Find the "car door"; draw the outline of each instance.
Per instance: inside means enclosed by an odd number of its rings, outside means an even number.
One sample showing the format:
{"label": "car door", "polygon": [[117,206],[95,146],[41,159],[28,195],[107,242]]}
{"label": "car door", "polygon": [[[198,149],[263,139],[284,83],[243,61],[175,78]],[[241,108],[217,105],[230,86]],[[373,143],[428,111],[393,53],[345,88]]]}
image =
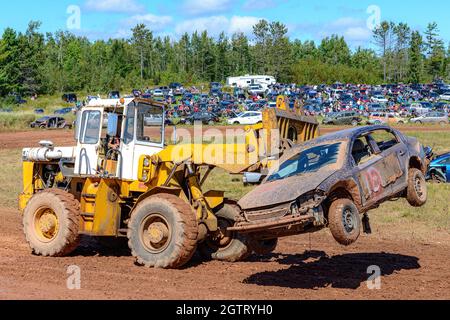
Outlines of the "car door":
{"label": "car door", "polygon": [[248,125],[249,123],[249,114],[251,114],[247,112],[247,113],[242,114],[239,120],[239,122],[243,125]]}
{"label": "car door", "polygon": [[[350,150],[352,150],[351,156],[354,168],[353,169],[353,176],[357,179],[359,186],[362,206],[367,209],[379,201],[384,198],[386,190],[382,186],[381,169],[384,165],[384,161],[379,150],[375,147],[370,145],[366,135],[362,135],[354,140],[353,145]],[[357,143],[365,146],[362,148],[356,147]]]}
{"label": "car door", "polygon": [[341,121],[341,124],[346,125],[350,125],[352,120],[351,113],[345,113],[345,115],[344,113]]}
{"label": "car door", "polygon": [[408,148],[398,135],[398,134],[390,130],[382,129],[373,131],[368,138],[374,141],[381,152],[380,154],[383,159],[383,165],[380,169],[380,173],[382,181],[382,187],[387,190],[387,196],[403,191],[407,187],[409,157]]}

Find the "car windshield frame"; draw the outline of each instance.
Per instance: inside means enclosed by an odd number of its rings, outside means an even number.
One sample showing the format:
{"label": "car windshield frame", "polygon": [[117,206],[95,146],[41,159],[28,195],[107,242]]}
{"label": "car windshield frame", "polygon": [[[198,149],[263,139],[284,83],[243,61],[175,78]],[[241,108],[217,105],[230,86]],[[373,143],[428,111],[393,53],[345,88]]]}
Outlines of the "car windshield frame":
{"label": "car windshield frame", "polygon": [[[310,173],[315,173],[326,168],[329,171],[335,171],[341,169],[345,160],[345,156],[347,148],[348,142],[344,140],[340,141],[331,141],[307,147],[301,150],[297,153],[281,163],[280,166],[269,174],[265,181],[267,183],[286,179],[291,177],[304,175]],[[317,157],[311,158],[311,154],[315,154]],[[319,157],[323,159],[316,160]],[[322,153],[326,151],[326,155]]]}

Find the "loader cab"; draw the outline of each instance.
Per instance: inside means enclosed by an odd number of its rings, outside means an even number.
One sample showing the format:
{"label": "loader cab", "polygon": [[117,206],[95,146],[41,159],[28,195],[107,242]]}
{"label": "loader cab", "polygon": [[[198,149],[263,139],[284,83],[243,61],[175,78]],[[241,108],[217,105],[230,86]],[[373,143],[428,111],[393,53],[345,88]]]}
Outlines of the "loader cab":
{"label": "loader cab", "polygon": [[164,106],[160,104],[149,103],[144,100],[135,100],[126,107],[124,111],[124,115],[122,138],[121,142],[122,166],[122,179],[135,181],[138,180],[138,173],[139,163],[141,156],[146,155],[151,156],[160,152],[164,149],[165,125],[165,117]]}
{"label": "loader cab", "polygon": [[122,104],[116,104],[109,106],[105,101],[105,105],[90,106],[81,110],[77,115],[75,137],[78,142],[75,153],[74,175],[89,176],[99,176],[109,178],[115,178],[134,181],[138,179],[139,158],[143,155],[154,155],[164,149],[165,122],[163,105],[153,103],[147,100],[135,99]]}

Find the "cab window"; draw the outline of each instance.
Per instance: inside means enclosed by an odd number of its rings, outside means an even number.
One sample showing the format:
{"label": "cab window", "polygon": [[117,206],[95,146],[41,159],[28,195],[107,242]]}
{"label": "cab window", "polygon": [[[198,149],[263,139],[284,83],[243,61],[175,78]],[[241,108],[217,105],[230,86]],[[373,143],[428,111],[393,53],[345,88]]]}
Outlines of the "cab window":
{"label": "cab window", "polygon": [[125,127],[123,140],[124,144],[128,145],[130,143],[134,140],[134,136],[135,116],[135,112],[136,108],[134,106],[130,105],[127,109]]}
{"label": "cab window", "polygon": [[136,126],[136,138],[138,142],[148,143],[155,144],[163,144],[163,136],[164,122],[163,109],[159,107],[142,104],[140,104],[137,109]]}
{"label": "cab window", "polygon": [[85,111],[82,116],[81,129],[81,137],[80,142],[83,144],[97,144],[99,140],[100,136],[101,124],[101,111]]}

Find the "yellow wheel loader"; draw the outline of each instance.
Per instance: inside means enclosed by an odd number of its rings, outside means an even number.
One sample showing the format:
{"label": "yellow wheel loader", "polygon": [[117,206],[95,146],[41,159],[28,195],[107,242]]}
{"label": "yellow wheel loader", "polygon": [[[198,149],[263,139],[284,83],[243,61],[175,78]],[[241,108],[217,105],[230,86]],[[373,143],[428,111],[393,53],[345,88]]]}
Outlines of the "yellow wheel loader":
{"label": "yellow wheel loader", "polygon": [[133,255],[139,264],[149,267],[168,268],[179,268],[188,263],[198,247],[202,254],[212,259],[234,262],[246,258],[254,251],[265,249],[264,243],[259,244],[244,234],[227,231],[242,217],[237,203],[224,198],[224,192],[220,190],[203,191],[202,186],[213,168],[222,168],[232,174],[240,174],[246,172],[264,172],[270,169],[285,150],[297,143],[315,138],[318,134],[318,124],[316,120],[303,114],[300,105],[296,104],[295,111],[289,110],[288,101],[283,97],[278,97],[277,108],[264,110],[262,124],[246,127],[236,140],[230,139],[206,144],[202,139],[202,130],[190,141],[185,139],[168,144],[165,138],[165,105],[159,102],[143,99],[93,100],[77,114],[75,133],[76,147],[56,147],[49,141],[40,141],[40,147],[23,149],[23,191],[19,199],[19,206],[23,213],[24,234],[33,252],[38,255],[55,257],[67,255],[76,250],[81,235],[100,237],[128,238],[128,243]]}

